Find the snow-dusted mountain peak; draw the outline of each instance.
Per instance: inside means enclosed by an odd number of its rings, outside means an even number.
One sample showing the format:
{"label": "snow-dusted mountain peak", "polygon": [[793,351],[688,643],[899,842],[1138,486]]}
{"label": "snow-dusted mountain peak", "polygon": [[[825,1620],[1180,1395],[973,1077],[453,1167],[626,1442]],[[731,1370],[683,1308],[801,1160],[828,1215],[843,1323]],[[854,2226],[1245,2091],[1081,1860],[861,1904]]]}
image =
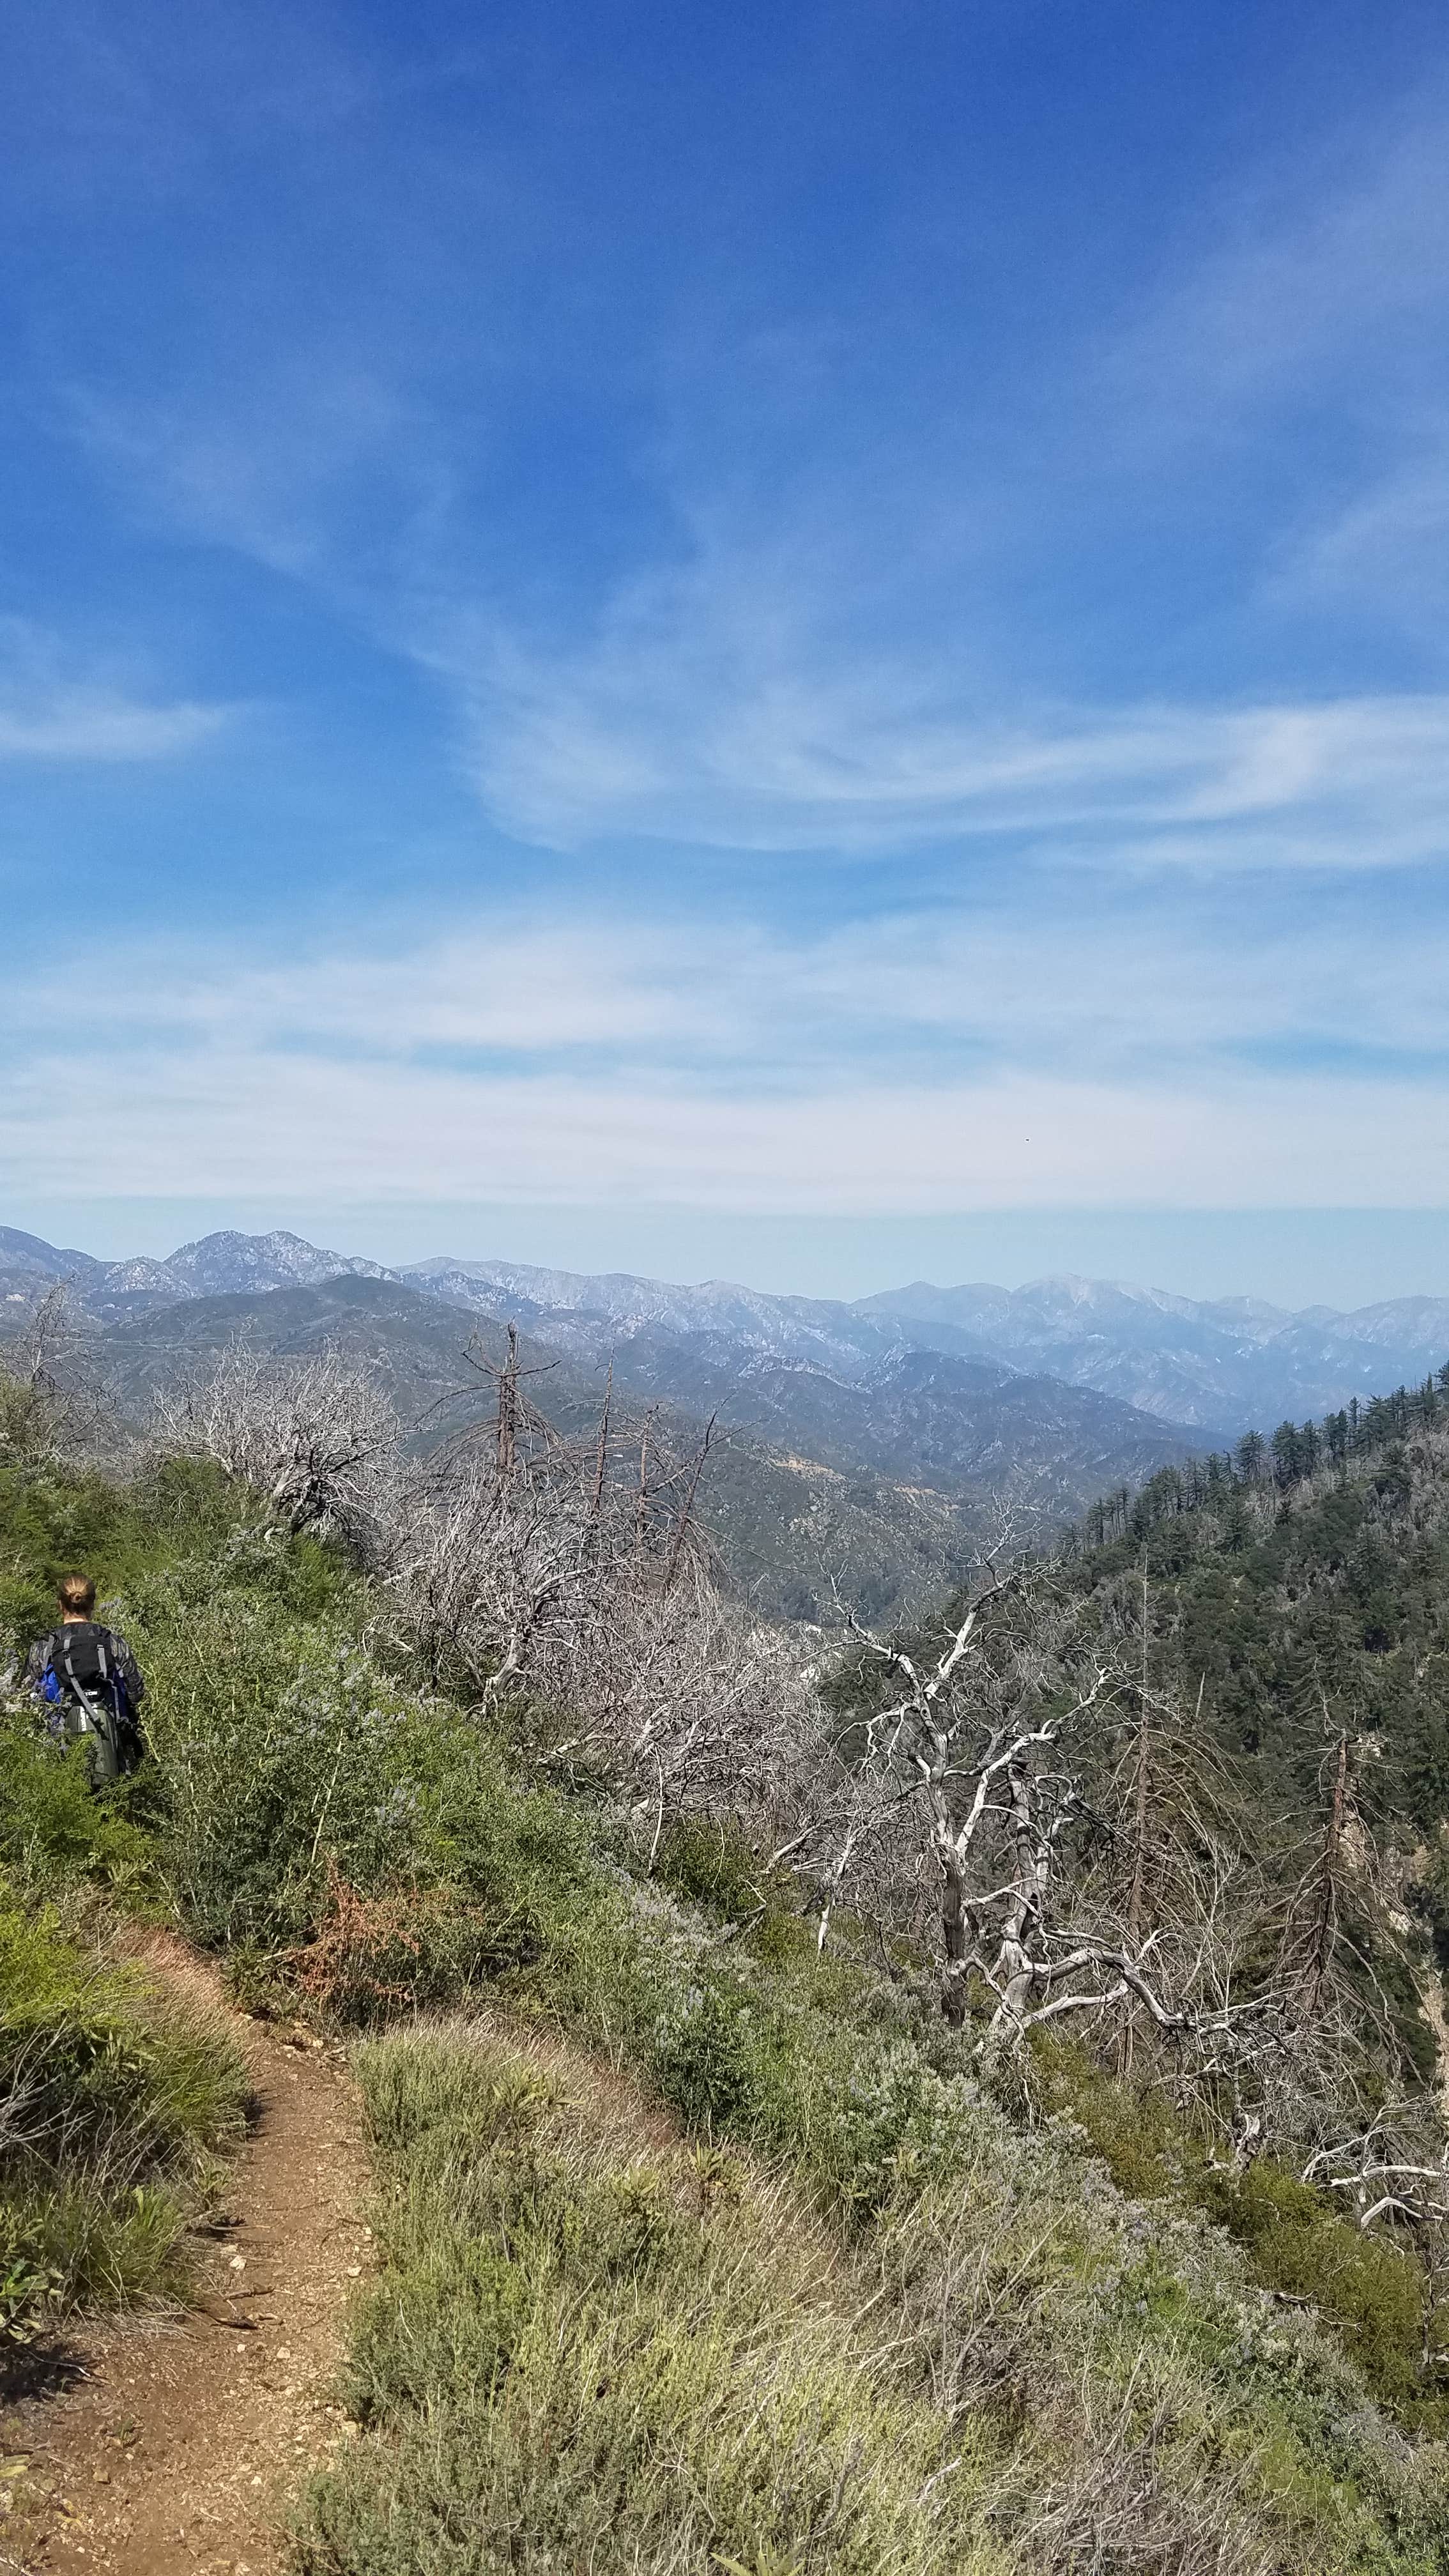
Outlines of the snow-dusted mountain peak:
{"label": "snow-dusted mountain peak", "polygon": [[283,1229],[254,1236],[225,1229],[179,1247],[164,1264],[169,1275],[183,1283],[180,1294],[216,1295],[292,1286],[311,1286],[344,1274],[386,1279],[397,1274],[370,1260],[322,1249]]}

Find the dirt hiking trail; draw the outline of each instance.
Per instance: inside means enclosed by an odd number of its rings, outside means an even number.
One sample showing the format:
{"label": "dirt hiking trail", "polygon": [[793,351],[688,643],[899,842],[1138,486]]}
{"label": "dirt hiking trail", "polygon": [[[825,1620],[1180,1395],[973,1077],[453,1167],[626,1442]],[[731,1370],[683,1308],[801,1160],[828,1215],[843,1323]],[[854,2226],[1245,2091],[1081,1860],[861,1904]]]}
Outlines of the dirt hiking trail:
{"label": "dirt hiking trail", "polygon": [[248,2059],[259,2109],[202,2261],[198,2309],[176,2317],[125,2320],[69,2338],[70,2383],[8,2406],[0,2420],[0,2570],[42,2576],[83,2569],[121,2576],[275,2576],[284,2566],[287,2511],[307,2475],[353,2433],[332,2397],[348,2299],[370,2260],[362,2213],[368,2181],[354,2096],[342,2056],[305,2035],[256,2024],[227,2007],[213,1971],[176,1941],[152,1936],[141,1953],[170,1983],[189,1988],[227,2016]]}

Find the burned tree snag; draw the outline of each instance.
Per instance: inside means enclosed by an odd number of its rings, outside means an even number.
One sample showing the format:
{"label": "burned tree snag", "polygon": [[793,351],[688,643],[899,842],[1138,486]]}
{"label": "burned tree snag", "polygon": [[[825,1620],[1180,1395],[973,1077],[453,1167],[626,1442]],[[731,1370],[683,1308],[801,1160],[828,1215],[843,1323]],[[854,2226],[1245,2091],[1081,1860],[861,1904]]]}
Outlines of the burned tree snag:
{"label": "burned tree snag", "polygon": [[517,1328],[511,1321],[507,1328],[507,1359],[497,1378],[497,1467],[500,1481],[506,1483],[511,1480],[516,1464],[518,1415],[518,1385]]}
{"label": "burned tree snag", "polygon": [[1342,1842],[1348,1801],[1349,1773],[1348,1735],[1340,1732],[1333,1767],[1333,1779],[1321,1853],[1315,1874],[1310,1934],[1301,1992],[1304,2010],[1310,2019],[1318,2013],[1332,1962],[1337,1933]]}
{"label": "burned tree snag", "polygon": [[675,1527],[661,1587],[665,1594],[669,1591],[677,1573],[688,1538],[700,1476],[710,1451],[717,1415],[712,1414],[706,1427],[702,1443],[693,1460],[685,1498]]}

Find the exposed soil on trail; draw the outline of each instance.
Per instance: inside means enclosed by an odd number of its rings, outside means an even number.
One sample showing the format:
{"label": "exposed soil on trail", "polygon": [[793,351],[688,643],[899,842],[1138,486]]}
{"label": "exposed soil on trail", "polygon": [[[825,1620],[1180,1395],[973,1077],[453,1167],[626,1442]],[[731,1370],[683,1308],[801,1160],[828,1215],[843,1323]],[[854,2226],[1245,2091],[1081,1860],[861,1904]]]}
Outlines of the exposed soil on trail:
{"label": "exposed soil on trail", "polygon": [[[348,2300],[368,2263],[370,2246],[361,2218],[367,2180],[353,2093],[342,2057],[298,2032],[287,2035],[231,2014],[252,2070],[259,2115],[232,2175],[222,2224],[208,2237],[197,2310],[167,2319],[132,2319],[78,2336],[50,2374],[49,2392],[27,2396],[0,2415],[0,2569],[53,2576],[68,2570],[111,2570],[111,2576],[276,2576],[286,2563],[287,2510],[307,2475],[352,2434],[332,2394]],[[169,1981],[203,1989],[214,2008],[220,1999],[215,1978],[181,1943],[148,1942],[150,1960]]]}

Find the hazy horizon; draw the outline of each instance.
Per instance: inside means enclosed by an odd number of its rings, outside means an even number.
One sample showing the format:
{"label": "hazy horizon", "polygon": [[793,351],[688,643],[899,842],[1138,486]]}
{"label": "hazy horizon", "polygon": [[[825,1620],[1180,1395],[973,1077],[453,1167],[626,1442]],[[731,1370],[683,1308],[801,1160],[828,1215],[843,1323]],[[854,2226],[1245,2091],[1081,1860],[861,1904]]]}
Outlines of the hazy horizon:
{"label": "hazy horizon", "polygon": [[907,1223],[837,1220],[822,1228],[710,1214],[690,1222],[682,1211],[512,1208],[366,1211],[178,1201],[148,1207],[57,1199],[0,1207],[0,1222],[102,1259],[163,1258],[184,1243],[228,1228],[252,1235],[281,1229],[338,1253],[400,1267],[436,1258],[508,1262],[587,1273],[620,1272],[688,1284],[721,1279],[769,1293],[850,1300],[925,1279],[940,1287],[986,1283],[1010,1289],[1062,1273],[1122,1282],[1207,1301],[1241,1294],[1293,1311],[1320,1304],[1346,1310],[1403,1297],[1449,1295],[1449,1217],[1421,1211],[1371,1212],[1375,1242],[1360,1241],[1340,1210],[1300,1211],[1274,1219],[1258,1211],[1201,1212],[1194,1223],[1138,1212]]}

